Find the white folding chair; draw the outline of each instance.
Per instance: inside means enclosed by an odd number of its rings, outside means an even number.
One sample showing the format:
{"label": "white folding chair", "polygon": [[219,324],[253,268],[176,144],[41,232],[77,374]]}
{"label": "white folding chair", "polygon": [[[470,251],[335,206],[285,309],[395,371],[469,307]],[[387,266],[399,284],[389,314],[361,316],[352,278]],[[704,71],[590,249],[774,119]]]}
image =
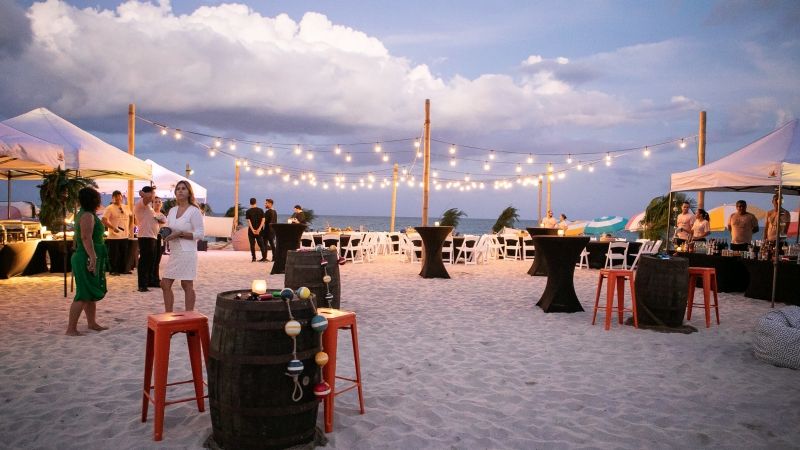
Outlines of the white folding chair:
{"label": "white folding chair", "polygon": [[464,264],[477,264],[474,257],[475,249],[478,240],[476,236],[465,236],[464,240],[458,251],[458,253],[455,261],[456,263],[460,260],[464,260]]}
{"label": "white folding chair", "polygon": [[349,260],[356,263],[364,262],[364,252],[362,244],[363,238],[363,233],[356,233],[351,234],[348,242],[343,248],[345,260]]}
{"label": "white folding chair", "polygon": [[522,260],[533,260],[535,257],[535,247],[532,238],[528,237],[523,239],[522,250]]}
{"label": "white folding chair", "polygon": [[580,254],[580,258],[579,262],[576,266],[580,269],[586,268],[588,269],[589,268],[588,257],[590,253],[590,251],[589,253],[586,247],[585,247]]}
{"label": "white folding chair", "polygon": [[302,250],[312,250],[315,248],[313,236],[313,233],[309,232],[304,232],[301,236],[300,246],[299,249]]}
{"label": "white folding chair", "polygon": [[652,254],[654,254],[658,253],[659,250],[661,245],[662,245],[662,240],[657,240],[653,246],[650,250],[651,255]]}
{"label": "white folding chair", "polygon": [[401,233],[397,232],[391,232],[387,234],[389,250],[389,254],[401,254],[401,238],[400,240]]}
{"label": "white folding chair", "polygon": [[504,245],[498,240],[498,235],[493,234],[491,235],[487,235],[486,243],[488,246],[488,251],[487,255],[488,259],[499,259],[504,251]]}
{"label": "white folding chair", "polygon": [[520,259],[520,254],[519,256],[520,248],[518,235],[514,234],[507,234],[503,236],[505,244],[505,247],[503,255],[505,260],[515,260]]}
{"label": "white folding chair", "polygon": [[452,264],[454,260],[454,248],[453,239],[452,235],[448,235],[443,244],[442,251],[442,259],[444,263]]}
{"label": "white folding chair", "polygon": [[640,247],[638,252],[636,253],[635,258],[633,262],[630,267],[630,270],[636,270],[637,266],[638,266],[638,262],[642,254],[649,254],[652,247],[655,244],[647,239]]}
{"label": "white folding chair", "polygon": [[[606,256],[605,268],[611,269],[615,268],[614,266],[619,264],[621,269],[627,269],[627,264],[628,242],[610,242]],[[614,249],[621,249],[623,252],[615,252]]]}

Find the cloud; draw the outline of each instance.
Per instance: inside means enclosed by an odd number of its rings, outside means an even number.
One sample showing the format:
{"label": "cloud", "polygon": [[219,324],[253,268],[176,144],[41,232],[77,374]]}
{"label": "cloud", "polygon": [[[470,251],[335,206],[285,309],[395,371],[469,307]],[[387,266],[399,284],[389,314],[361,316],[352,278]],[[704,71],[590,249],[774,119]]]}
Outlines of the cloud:
{"label": "cloud", "polygon": [[[429,67],[391,54],[381,41],[355,29],[332,23],[326,16],[309,11],[297,22],[284,14],[268,18],[239,3],[201,7],[186,15],[175,15],[167,1],[157,4],[129,1],[112,10],[74,7],[58,0],[32,4],[27,14],[31,27],[31,44],[17,57],[2,60],[8,81],[2,88],[0,112],[8,116],[42,105],[75,118],[101,118],[122,114],[133,101],[143,116],[192,116],[199,126],[242,129],[263,134],[304,132],[309,135],[343,134],[358,129],[364,134],[418,131],[424,98],[432,98],[440,130],[512,130],[556,123],[599,126],[626,120],[623,100],[595,90],[581,90],[552,71],[519,77],[489,73],[470,79],[457,75],[447,80],[433,75]],[[556,58],[541,67],[569,67],[567,58]]]}
{"label": "cloud", "polygon": [[0,58],[7,57],[15,57],[21,54],[30,41],[32,36],[30,26],[30,22],[22,9],[11,0],[0,0]]}

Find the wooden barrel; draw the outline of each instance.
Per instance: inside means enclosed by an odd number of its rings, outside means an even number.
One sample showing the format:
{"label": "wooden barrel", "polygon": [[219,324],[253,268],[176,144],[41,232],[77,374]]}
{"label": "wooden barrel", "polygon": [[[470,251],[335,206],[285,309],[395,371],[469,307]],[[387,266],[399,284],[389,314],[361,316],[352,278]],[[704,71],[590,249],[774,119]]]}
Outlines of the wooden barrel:
{"label": "wooden barrel", "polygon": [[688,286],[688,272],[689,262],[687,258],[675,257],[664,259],[644,254],[640,259],[636,273],[635,283],[638,319],[640,325],[650,325],[672,327],[682,327],[687,304]]}
{"label": "wooden barrel", "polygon": [[208,386],[214,442],[224,449],[256,449],[285,448],[314,440],[319,402],[313,392],[314,385],[320,381],[319,370],[313,358],[319,350],[320,337],[309,325],[314,313],[310,302],[295,300],[290,302],[293,317],[301,323],[302,331],[297,337],[297,358],[303,362],[304,370],[298,378],[302,387],[302,399],[296,402],[292,398],[295,387],[292,378],[286,375],[287,365],[292,358],[292,340],[283,330],[289,318],[286,304],[283,300],[256,301],[236,300],[235,295],[240,292],[245,299],[250,291],[229,291],[218,294],[213,323],[208,366]]}
{"label": "wooden barrel", "polygon": [[[341,288],[338,260],[336,254],[327,250],[323,250],[321,255],[319,251],[288,251],[287,256],[285,278],[284,283],[287,288],[296,289],[302,286],[308,287],[316,297],[316,303],[318,307],[340,308]],[[328,289],[323,281],[324,270],[320,263],[323,257],[327,262],[327,272],[331,279]],[[334,298],[329,301],[325,299],[329,289]]]}

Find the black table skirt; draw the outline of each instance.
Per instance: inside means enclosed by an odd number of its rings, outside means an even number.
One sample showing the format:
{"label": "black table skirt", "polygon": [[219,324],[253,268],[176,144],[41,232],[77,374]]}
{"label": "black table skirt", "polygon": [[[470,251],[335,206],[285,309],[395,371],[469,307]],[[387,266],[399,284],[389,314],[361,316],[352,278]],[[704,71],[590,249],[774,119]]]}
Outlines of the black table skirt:
{"label": "black table skirt", "polygon": [[[27,271],[31,271],[31,273],[37,273],[42,271],[44,253],[39,252],[37,255],[38,240],[31,240],[22,242],[4,244],[0,249],[0,279],[5,279],[22,274]],[[39,270],[37,272],[37,265]],[[34,257],[39,256],[39,258]]]}
{"label": "black table skirt", "polygon": [[419,234],[422,241],[423,253],[422,269],[419,275],[424,278],[450,278],[449,274],[444,266],[442,258],[442,248],[445,240],[452,230],[453,226],[420,226],[414,228]]}
{"label": "black table skirt", "polygon": [[277,251],[273,255],[273,266],[270,274],[281,274],[285,273],[285,267],[287,254],[289,250],[299,250],[301,237],[306,228],[305,224],[288,224],[272,223],[270,226],[276,238],[276,243]]}
{"label": "black table skirt", "polygon": [[584,311],[575,293],[573,280],[575,267],[575,260],[589,241],[589,237],[532,236],[537,250],[537,259],[543,259],[547,266],[548,275],[546,287],[541,297],[537,303],[545,312],[577,312]]}
{"label": "black table skirt", "polygon": [[747,289],[750,277],[742,259],[738,257],[732,257],[711,255],[696,253],[686,253],[680,252],[679,256],[688,258],[690,267],[712,267],[716,269],[716,274],[718,287],[718,291],[723,292],[743,292]]}
{"label": "black table skirt", "polygon": [[[741,260],[749,274],[749,283],[745,292],[745,297],[767,300],[771,300],[772,291],[773,269],[773,261]],[[781,262],[778,266],[778,273],[776,289],[776,301],[788,304],[800,305],[800,265],[795,263]]]}

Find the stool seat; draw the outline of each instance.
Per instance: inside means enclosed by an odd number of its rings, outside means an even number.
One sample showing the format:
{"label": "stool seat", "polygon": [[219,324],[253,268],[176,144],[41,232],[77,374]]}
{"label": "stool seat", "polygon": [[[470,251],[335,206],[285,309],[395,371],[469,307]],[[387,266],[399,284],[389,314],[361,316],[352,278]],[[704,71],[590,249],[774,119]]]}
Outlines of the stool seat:
{"label": "stool seat", "polygon": [[[355,312],[329,308],[318,308],[317,313],[325,317],[328,321],[328,325],[322,336],[324,350],[329,356],[328,362],[323,368],[324,379],[328,382],[331,388],[330,394],[325,397],[323,402],[324,411],[325,433],[333,432],[334,400],[335,396],[353,389],[357,389],[359,401],[360,414],[365,414],[361,377],[357,333],[357,324]],[[350,329],[354,356],[355,378],[353,379],[336,375],[336,368],[338,337],[338,329]],[[350,381],[351,385],[343,389],[336,389],[336,379]]]}
{"label": "stool seat", "polygon": [[[701,267],[689,267],[689,279],[687,305],[687,321],[691,320],[693,307],[704,307],[706,328],[710,328],[710,311],[712,307],[715,311],[716,320],[718,325],[720,324],[717,281],[715,268]],[[702,282],[704,299],[702,303],[694,303],[694,296],[697,280]],[[713,291],[714,304],[711,305],[710,298]]]}
{"label": "stool seat", "polygon": [[[209,342],[208,319],[205,315],[191,311],[175,312],[149,315],[146,345],[145,365],[141,421],[146,423],[149,403],[153,403],[155,408],[154,441],[160,441],[163,437],[164,410],[166,405],[190,401],[196,401],[199,412],[205,411],[203,387],[202,361],[208,362]],[[192,380],[167,383],[167,379],[171,336],[176,333],[186,333],[192,374]],[[166,387],[193,382],[195,393],[194,397],[166,401]]]}
{"label": "stool seat", "polygon": [[[634,280],[634,271],[627,269],[601,269],[599,273],[598,283],[592,321],[593,326],[596,322],[596,317],[599,309],[604,309],[606,313],[605,320],[605,330],[610,330],[612,311],[617,310],[619,324],[623,324],[623,316],[625,311],[633,313],[634,325],[638,329],[638,320]],[[631,308],[624,308],[624,289],[626,280],[629,281],[631,296]],[[600,306],[600,294],[602,290],[603,279],[608,279],[606,302],[605,306]],[[613,306],[613,301],[615,290],[617,291],[617,306]]]}

